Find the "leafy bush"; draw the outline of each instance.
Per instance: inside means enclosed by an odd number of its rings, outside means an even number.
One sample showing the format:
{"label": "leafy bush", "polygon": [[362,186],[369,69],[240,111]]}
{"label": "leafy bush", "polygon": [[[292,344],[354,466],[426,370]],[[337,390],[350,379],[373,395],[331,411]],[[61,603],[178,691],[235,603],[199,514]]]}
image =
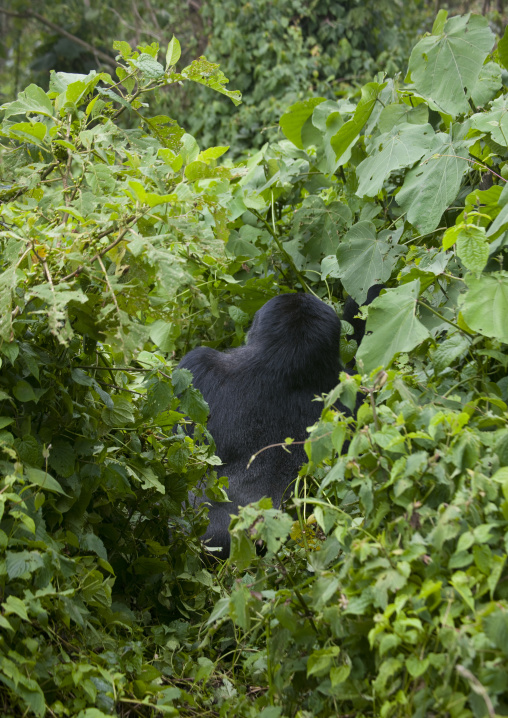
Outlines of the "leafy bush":
{"label": "leafy bush", "polygon": [[[37,715],[75,715],[89,704],[109,714],[115,703],[143,696],[142,686],[161,674],[150,666],[144,653],[145,630],[165,615],[165,644],[179,630],[179,618],[200,615],[215,586],[201,564],[199,536],[206,524],[202,509],[197,515],[187,502],[188,491],[207,478],[211,495],[223,495],[212,470],[218,462],[204,424],[209,409],[191,385],[189,372],[171,372],[171,352],[185,345],[186,316],[207,298],[195,291],[208,267],[205,252],[224,254],[211,228],[224,222],[224,210],[216,206],[217,187],[227,193],[230,171],[215,164],[225,147],[199,153],[196,142],[168,117],[140,115],[144,104],[139,97],[159,86],[194,78],[224,92],[221,75],[212,66],[196,62],[178,74],[172,70],[180,51],[175,39],[168,48],[166,69],[156,61],[158,47],[150,46],[133,53],[125,43],[116,44],[123,61],[120,86],[105,74],[53,75],[48,94],[33,84],[4,108],[1,325],[1,450],[1,648],[2,714],[28,709]],[[124,110],[140,118],[137,129],[121,131],[115,121]],[[184,157],[186,175],[207,178],[198,193],[181,169]],[[197,424],[192,438],[182,429],[189,419]],[[192,259],[198,243],[200,258]]]}
{"label": "leafy bush", "polygon": [[[490,716],[508,714],[506,544],[508,494],[507,359],[508,328],[506,83],[508,33],[497,44],[485,20],[472,14],[449,19],[443,11],[411,54],[406,80],[378,78],[363,86],[359,100],[310,98],[288,106],[279,123],[285,139],[273,142],[242,163],[218,162],[226,147],[203,149],[170,118],[149,116],[148,91],[175,82],[196,81],[227,95],[221,70],[202,60],[177,73],[178,42],[171,41],[163,68],[152,45],[133,53],[125,43],[116,43],[123,64],[117,85],[105,74],[80,77],[56,74],[48,94],[33,85],[4,108],[2,170],[2,418],[0,679],[3,715],[151,715],[330,716]],[[324,401],[322,419],[311,431],[290,514],[273,508],[267,498],[232,519],[232,561],[212,569],[202,564],[198,539],[207,517],[188,506],[187,491],[202,482],[209,496],[220,496],[224,485],[205,425],[206,407],[184,372],[170,371],[177,358],[195,344],[225,347],[239,344],[256,308],[280,290],[313,291],[340,311],[346,292],[362,304],[371,283],[387,287],[368,309],[367,335],[355,359],[359,374],[347,376]],[[352,408],[359,392],[366,397],[354,420],[332,408],[337,398]],[[356,348],[344,329],[343,357],[351,361]],[[124,131],[116,121],[127,111],[136,121]],[[257,555],[252,538],[265,541],[265,555]],[[183,431],[189,417],[195,425],[192,436]]]}

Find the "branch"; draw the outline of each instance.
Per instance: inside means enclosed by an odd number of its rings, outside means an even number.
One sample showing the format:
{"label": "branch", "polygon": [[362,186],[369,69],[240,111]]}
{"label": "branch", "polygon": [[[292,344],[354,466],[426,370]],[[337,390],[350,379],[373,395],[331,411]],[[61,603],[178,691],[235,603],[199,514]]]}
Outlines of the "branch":
{"label": "branch", "polygon": [[0,13],[19,18],[24,19],[32,17],[64,37],[79,45],[93,54],[111,67],[115,68],[121,64],[119,63],[107,54],[96,48],[80,38],[68,32],[54,23],[48,20],[38,13],[32,10],[28,10],[23,13],[18,13],[6,10],[0,8]]}
{"label": "branch", "polygon": [[[124,238],[130,228],[128,225],[120,234],[117,239],[100,252],[96,254],[91,258],[90,263],[91,264],[96,261],[101,260],[104,255],[120,243]],[[77,276],[83,272],[85,268],[85,265],[80,265],[75,271],[62,278],[61,281],[65,282]],[[116,227],[98,234],[98,239],[116,231]],[[128,221],[132,221],[136,217],[131,217]]]}

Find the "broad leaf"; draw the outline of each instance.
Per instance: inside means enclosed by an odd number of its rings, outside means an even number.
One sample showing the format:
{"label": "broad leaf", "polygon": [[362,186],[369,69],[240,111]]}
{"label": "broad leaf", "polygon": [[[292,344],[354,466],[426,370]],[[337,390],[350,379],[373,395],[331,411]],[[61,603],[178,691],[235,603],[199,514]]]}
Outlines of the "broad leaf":
{"label": "broad leaf", "polygon": [[337,167],[345,163],[349,158],[349,152],[352,146],[356,141],[362,129],[368,120],[373,110],[378,97],[386,83],[381,83],[371,82],[362,87],[362,96],[352,119],[345,123],[331,139],[330,144],[335,153],[336,159]]}
{"label": "broad leaf", "polygon": [[366,332],[373,332],[364,338],[357,355],[357,361],[361,362],[365,371],[369,372],[379,366],[388,367],[395,355],[401,352],[408,352],[431,335],[416,316],[416,309],[419,292],[419,280],[413,282],[394,289],[389,289],[370,305],[366,328]]}
{"label": "broad leaf", "polygon": [[352,215],[347,205],[340,202],[334,202],[327,205],[320,197],[312,196],[305,199],[301,208],[295,213],[294,222],[295,236],[304,244],[303,251],[311,261],[318,260],[324,255],[330,255],[336,252],[345,229],[350,223]]}
{"label": "broad leaf", "polygon": [[478,278],[473,275],[467,275],[466,280],[469,290],[464,296],[462,308],[462,313],[469,327],[473,330],[485,336],[496,338],[503,342],[508,343],[508,272],[500,271],[482,275]]}
{"label": "broad leaf", "polygon": [[435,134],[431,124],[421,125],[404,124],[395,126],[390,132],[378,137],[369,155],[357,168],[357,173],[359,180],[359,186],[356,194],[361,197],[365,195],[374,196],[381,190],[384,182],[389,176],[392,171],[411,166],[425,154],[431,147]]}
{"label": "broad leaf", "polygon": [[425,37],[416,45],[411,54],[409,62],[409,71],[416,90],[421,95],[434,103],[439,110],[454,117],[470,110],[468,99],[477,84],[484,62],[494,43],[494,36],[489,27],[487,18],[470,14],[448,19],[439,33]]}
{"label": "broad leaf", "polygon": [[504,147],[508,147],[508,100],[504,95],[493,101],[490,111],[473,115],[471,121],[474,127],[482,132],[489,133],[494,141]]}
{"label": "broad leaf", "polygon": [[467,172],[469,165],[467,159],[469,155],[467,142],[453,143],[447,135],[437,134],[431,150],[418,165],[408,172],[401,190],[396,196],[396,200],[402,210],[407,213],[407,220],[422,233],[430,232],[437,227],[444,212],[456,197],[459,191],[463,175]]}
{"label": "broad leaf", "polygon": [[368,221],[361,221],[352,227],[346,234],[337,251],[338,274],[347,292],[361,305],[365,301],[369,288],[374,285],[385,282],[390,276],[395,260],[394,256],[387,257],[390,248],[389,244],[377,239],[374,225]]}
{"label": "broad leaf", "polygon": [[303,126],[309,117],[311,117],[315,107],[320,103],[325,102],[325,98],[317,97],[298,102],[289,107],[280,119],[279,123],[283,133],[296,147],[303,149],[303,145],[301,137],[301,131]]}
{"label": "broad leaf", "polygon": [[38,114],[52,117],[54,112],[52,104],[44,91],[36,85],[32,84],[27,87],[25,91],[18,93],[17,100],[10,103],[6,103],[0,107],[4,112],[5,119],[13,115],[28,114]]}

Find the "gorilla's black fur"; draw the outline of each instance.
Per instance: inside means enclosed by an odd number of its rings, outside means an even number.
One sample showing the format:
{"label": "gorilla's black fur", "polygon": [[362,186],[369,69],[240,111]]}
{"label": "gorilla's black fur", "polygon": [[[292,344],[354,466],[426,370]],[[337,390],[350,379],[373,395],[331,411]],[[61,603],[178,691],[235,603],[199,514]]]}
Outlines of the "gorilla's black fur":
{"label": "gorilla's black fur", "polygon": [[[210,523],[204,538],[213,546],[221,546],[223,557],[229,554],[229,514],[237,511],[238,507],[267,496],[272,497],[274,507],[279,507],[285,491],[296,477],[305,457],[302,444],[290,446],[290,453],[279,446],[265,450],[246,468],[252,455],[267,446],[284,442],[287,436],[302,442],[307,436],[306,429],[319,418],[323,404],[312,400],[318,395],[331,391],[337,383],[341,367],[339,354],[341,322],[332,308],[310,294],[297,293],[279,295],[269,300],[255,315],[245,346],[222,352],[204,347],[195,348],[183,358],[179,366],[192,372],[194,386],[199,389],[210,408],[208,429],[216,444],[216,452],[223,462],[222,473],[229,477],[228,503],[212,503],[209,512]],[[350,304],[351,321],[355,311]]]}

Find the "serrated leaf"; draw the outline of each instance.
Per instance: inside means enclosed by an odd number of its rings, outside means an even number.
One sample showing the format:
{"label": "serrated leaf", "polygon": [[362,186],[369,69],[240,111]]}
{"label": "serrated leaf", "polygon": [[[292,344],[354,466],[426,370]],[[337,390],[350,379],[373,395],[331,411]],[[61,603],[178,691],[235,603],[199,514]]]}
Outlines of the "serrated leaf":
{"label": "serrated leaf", "polygon": [[365,371],[369,372],[379,366],[388,367],[397,353],[410,351],[431,335],[416,316],[416,303],[418,298],[420,285],[418,280],[394,289],[388,289],[370,305],[366,328],[366,332],[373,332],[365,336],[357,354],[357,362],[362,362]]}
{"label": "serrated leaf", "polygon": [[439,33],[428,36],[419,41],[411,53],[409,64],[411,79],[418,93],[435,104],[439,110],[454,117],[470,110],[468,99],[479,78],[485,59],[493,46],[495,38],[489,27],[487,18],[476,15],[466,15],[449,18],[442,28],[438,27]]}
{"label": "serrated leaf", "polygon": [[198,391],[192,387],[186,389],[182,395],[180,401],[181,410],[187,414],[191,420],[199,423],[203,423],[206,421],[209,411],[209,406]]}
{"label": "serrated leaf", "polygon": [[466,268],[473,272],[481,272],[484,268],[488,260],[489,254],[489,247],[484,228],[471,225],[459,230],[456,242],[457,246],[457,254]]}
{"label": "serrated leaf", "polygon": [[149,54],[143,53],[136,59],[129,59],[128,63],[139,69],[147,79],[156,80],[162,77],[165,72],[164,67]]}
{"label": "serrated leaf", "polygon": [[470,346],[470,342],[459,331],[447,339],[439,344],[432,358],[436,371],[440,372],[451,366],[454,361],[466,353]]}
{"label": "serrated leaf", "polygon": [[463,296],[462,313],[467,324],[471,329],[485,336],[496,338],[503,342],[508,344],[508,271],[498,271],[476,277],[470,274],[466,276],[466,282],[469,288],[468,292]]}
{"label": "serrated leaf", "polygon": [[102,541],[98,536],[91,532],[89,532],[80,537],[80,545],[83,550],[87,551],[91,551],[101,558],[107,561],[107,552],[105,547]]}
{"label": "serrated leaf", "polygon": [[341,202],[333,202],[327,205],[321,197],[312,196],[305,199],[300,209],[295,212],[293,237],[303,244],[302,252],[311,261],[318,261],[325,255],[332,255],[336,253],[345,229],[351,222],[352,214],[348,206]]}
{"label": "serrated leaf", "polygon": [[28,620],[28,615],[26,606],[24,602],[20,599],[13,595],[9,595],[5,601],[2,605],[4,609],[5,615],[13,614],[17,615],[24,620]]}
{"label": "serrated leaf", "polygon": [[142,488],[147,489],[154,489],[161,494],[165,494],[165,488],[159,480],[153,470],[150,466],[139,466],[135,468],[141,476],[143,481]]}
{"label": "serrated leaf", "polygon": [[114,408],[104,408],[101,415],[104,422],[109,426],[123,426],[134,421],[134,416],[132,404],[126,399],[114,397]]}

